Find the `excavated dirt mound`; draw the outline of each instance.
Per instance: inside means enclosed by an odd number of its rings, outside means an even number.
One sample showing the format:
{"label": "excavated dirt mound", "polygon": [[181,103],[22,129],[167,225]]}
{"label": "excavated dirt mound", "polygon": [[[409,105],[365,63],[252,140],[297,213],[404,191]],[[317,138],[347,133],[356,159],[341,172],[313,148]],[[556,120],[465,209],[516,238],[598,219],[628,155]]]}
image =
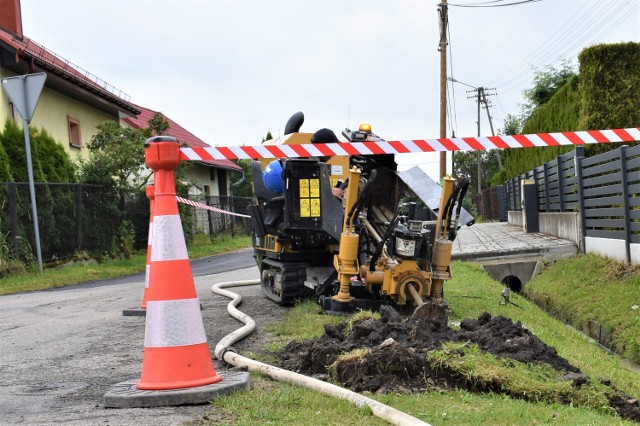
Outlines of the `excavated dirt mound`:
{"label": "excavated dirt mound", "polygon": [[[548,346],[518,322],[514,323],[509,319],[501,316],[493,317],[486,312],[476,319],[466,319],[461,322],[459,331],[452,329],[445,322],[433,319],[403,319],[394,309],[382,306],[380,320],[369,319],[355,323],[349,333],[345,333],[345,324],[325,325],[325,334],[318,338],[303,342],[291,342],[277,354],[280,358],[280,367],[326,380],[328,369],[340,355],[361,348],[370,348],[369,354],[339,363],[335,366],[335,377],[346,387],[358,392],[367,391],[384,394],[390,392],[405,393],[460,388],[478,391],[501,391],[489,387],[479,388],[458,375],[441,370],[435,372],[427,359],[427,352],[438,349],[446,342],[473,342],[482,350],[498,356],[526,363],[542,363],[550,365],[559,372],[558,376],[568,376],[575,386],[579,386],[588,380],[579,369],[557,354],[555,348]],[[637,401],[622,395],[611,402],[611,406],[624,418],[640,421],[640,406]]]}

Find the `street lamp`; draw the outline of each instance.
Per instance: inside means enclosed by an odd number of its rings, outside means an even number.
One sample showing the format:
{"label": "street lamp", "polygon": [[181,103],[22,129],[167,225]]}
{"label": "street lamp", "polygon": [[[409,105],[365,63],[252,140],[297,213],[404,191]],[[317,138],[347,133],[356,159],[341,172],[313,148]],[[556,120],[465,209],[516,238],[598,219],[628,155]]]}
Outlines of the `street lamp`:
{"label": "street lamp", "polygon": [[447,80],[452,82],[461,84],[472,88],[476,90],[479,89],[476,87],[463,82],[461,82],[456,79],[452,77],[447,77]]}

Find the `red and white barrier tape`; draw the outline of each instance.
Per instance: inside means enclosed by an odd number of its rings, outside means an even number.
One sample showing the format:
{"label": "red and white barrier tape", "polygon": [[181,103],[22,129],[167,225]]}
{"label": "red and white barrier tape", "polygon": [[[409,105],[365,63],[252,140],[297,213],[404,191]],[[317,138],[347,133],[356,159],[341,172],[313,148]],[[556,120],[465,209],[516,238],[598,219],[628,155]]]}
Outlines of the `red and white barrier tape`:
{"label": "red and white barrier tape", "polygon": [[176,197],[177,201],[181,203],[204,209],[209,210],[220,213],[232,215],[240,217],[250,218],[250,216],[233,212],[231,212],[214,207],[180,197]]}
{"label": "red and white barrier tape", "polygon": [[204,161],[228,159],[293,158],[389,154],[496,149],[557,146],[640,141],[640,128],[600,130],[531,134],[524,135],[429,139],[318,144],[280,145],[239,146],[229,147],[181,148],[181,160],[195,160]]}

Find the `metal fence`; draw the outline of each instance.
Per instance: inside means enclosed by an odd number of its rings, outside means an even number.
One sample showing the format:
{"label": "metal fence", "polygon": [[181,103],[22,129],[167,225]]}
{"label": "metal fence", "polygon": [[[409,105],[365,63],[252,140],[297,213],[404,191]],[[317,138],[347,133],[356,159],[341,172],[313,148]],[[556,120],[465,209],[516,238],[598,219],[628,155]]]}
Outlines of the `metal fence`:
{"label": "metal fence", "polygon": [[[249,218],[239,217],[239,216],[223,214],[200,208],[189,206],[185,206],[192,219],[191,221],[192,231],[202,233],[213,235],[220,232],[227,231],[233,235],[237,232],[251,233],[250,223]],[[189,198],[200,203],[227,211],[245,215],[249,215],[249,206],[252,202],[251,198],[243,197],[221,196],[193,196],[192,194]]]}
{"label": "metal fence", "polygon": [[576,149],[555,159],[505,182],[507,210],[522,210],[520,189],[522,181],[526,179],[534,180],[537,186],[539,211],[548,212],[577,211],[579,207],[577,167],[579,158],[585,157],[584,147],[577,147]]}
{"label": "metal fence", "polygon": [[631,147],[623,146],[617,150],[580,160],[581,194],[581,204],[583,235],[589,237],[624,240],[625,244],[627,262],[631,262],[631,244],[640,244],[640,145]]}
{"label": "metal fence", "polygon": [[632,147],[626,146],[585,159],[584,149],[580,147],[573,151],[505,183],[509,210],[521,210],[520,199],[520,182],[524,179],[535,179],[538,188],[540,212],[580,212],[583,243],[581,247],[585,247],[585,237],[624,241],[626,262],[632,262],[632,244],[640,244],[640,144]]}
{"label": "metal fence", "polygon": [[473,198],[473,202],[476,206],[479,214],[485,220],[507,221],[507,211],[506,207],[507,203],[505,190],[503,186],[497,186],[485,190],[481,193]]}
{"label": "metal fence", "polygon": [[[111,188],[94,185],[71,183],[35,183],[35,192],[38,209],[38,220],[43,260],[48,261],[69,257],[78,252],[84,251],[101,254],[110,253],[114,250],[121,221],[126,219],[134,225],[136,248],[142,248],[147,244],[148,228],[149,202],[144,193],[130,192],[120,196]],[[35,240],[28,183],[0,183],[0,248],[18,259],[31,259],[35,250]]]}
{"label": "metal fence", "polygon": [[[126,220],[132,224],[134,232],[134,249],[144,249],[148,243],[149,221],[149,201],[144,191],[133,191],[118,193],[114,188],[76,183],[35,183],[36,201],[38,208],[38,221],[43,261],[49,261],[67,258],[84,251],[96,255],[110,254],[118,251],[120,225]],[[27,261],[35,259],[35,240],[28,183],[0,183],[0,257],[5,256]],[[249,223],[246,219],[181,205],[180,209],[185,231],[213,234],[225,231],[249,233]],[[229,211],[246,214],[251,199],[238,197],[210,197],[199,201]]]}

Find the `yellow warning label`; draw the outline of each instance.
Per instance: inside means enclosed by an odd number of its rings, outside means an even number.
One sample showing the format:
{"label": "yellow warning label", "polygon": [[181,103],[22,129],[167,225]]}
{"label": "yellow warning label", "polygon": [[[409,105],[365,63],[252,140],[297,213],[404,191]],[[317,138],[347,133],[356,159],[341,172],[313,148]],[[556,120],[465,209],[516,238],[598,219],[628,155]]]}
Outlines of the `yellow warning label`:
{"label": "yellow warning label", "polygon": [[320,197],[320,186],[319,179],[310,179],[310,197]]}
{"label": "yellow warning label", "polygon": [[311,202],[310,208],[311,212],[311,217],[320,217],[321,215],[321,208],[320,199],[318,198],[313,198],[309,201]]}
{"label": "yellow warning label", "polygon": [[308,198],[309,196],[309,179],[301,179],[299,180],[300,194],[300,198]]}
{"label": "yellow warning label", "polygon": [[300,199],[300,216],[303,217],[310,217],[311,215],[310,199]]}

